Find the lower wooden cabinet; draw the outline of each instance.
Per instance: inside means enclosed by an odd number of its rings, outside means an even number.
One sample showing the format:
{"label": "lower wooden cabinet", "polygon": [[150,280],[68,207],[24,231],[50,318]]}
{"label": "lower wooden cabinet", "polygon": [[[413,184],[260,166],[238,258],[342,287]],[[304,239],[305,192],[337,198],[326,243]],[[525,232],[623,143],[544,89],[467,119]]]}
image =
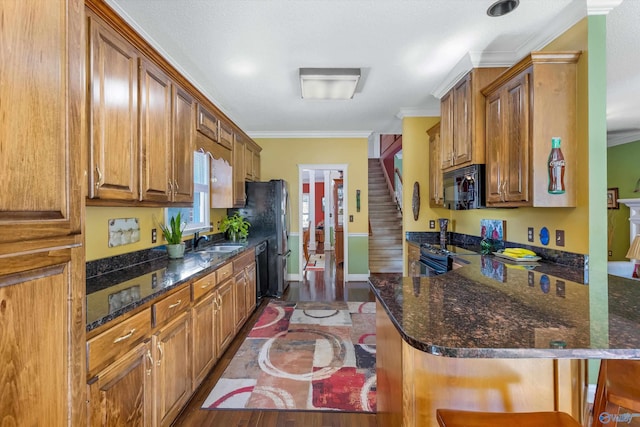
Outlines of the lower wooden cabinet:
{"label": "lower wooden cabinet", "polygon": [[219,285],[216,292],[217,306],[217,310],[215,314],[216,336],[216,350],[219,355],[226,349],[234,337],[235,331],[235,316],[234,312],[235,304],[233,296],[233,288],[234,282],[232,278],[226,280]]}
{"label": "lower wooden cabinet", "polygon": [[247,318],[251,315],[256,307],[257,298],[256,279],[256,266],[255,261],[245,268],[244,272],[246,276],[245,299]]}
{"label": "lower wooden cabinet", "polygon": [[157,333],[153,335],[152,339],[154,359],[156,363],[156,374],[154,387],[157,415],[157,425],[162,426],[170,425],[191,395],[192,390],[190,365],[191,357],[190,332],[190,313],[185,311],[165,326],[160,328]]}
{"label": "lower wooden cabinet", "polygon": [[146,341],[141,343],[109,365],[88,382],[88,392],[89,407],[88,414],[90,426],[100,427],[133,426],[154,426],[153,413],[153,363],[150,342]]}
{"label": "lower wooden cabinet", "polygon": [[191,309],[192,329],[192,361],[191,365],[193,390],[195,390],[204,379],[217,360],[215,318],[217,307],[217,294],[214,292],[210,292]]}
{"label": "lower wooden cabinet", "polygon": [[235,316],[235,329],[238,330],[246,319],[247,311],[246,296],[246,292],[247,282],[246,273],[244,269],[235,274],[234,279]]}

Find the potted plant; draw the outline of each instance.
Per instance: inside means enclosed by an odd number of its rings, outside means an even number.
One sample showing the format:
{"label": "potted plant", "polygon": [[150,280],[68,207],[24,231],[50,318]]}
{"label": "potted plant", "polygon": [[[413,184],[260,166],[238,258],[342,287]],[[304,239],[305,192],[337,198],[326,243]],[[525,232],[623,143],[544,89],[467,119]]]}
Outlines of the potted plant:
{"label": "potted plant", "polygon": [[181,215],[180,211],[175,217],[171,217],[169,226],[160,223],[160,227],[167,242],[167,251],[169,255],[169,258],[182,258],[184,255],[185,245],[182,239],[183,230],[186,225],[181,222]]}
{"label": "potted plant", "polygon": [[227,216],[221,221],[220,228],[221,231],[227,233],[229,240],[234,241],[241,239],[246,239],[248,235],[248,230],[251,224],[243,218],[236,212],[233,216]]}

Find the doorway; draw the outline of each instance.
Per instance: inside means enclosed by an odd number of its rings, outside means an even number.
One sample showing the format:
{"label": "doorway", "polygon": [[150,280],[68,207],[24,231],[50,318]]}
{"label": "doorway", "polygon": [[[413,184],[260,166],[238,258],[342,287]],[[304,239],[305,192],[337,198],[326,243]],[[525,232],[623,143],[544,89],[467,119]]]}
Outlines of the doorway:
{"label": "doorway", "polygon": [[[298,277],[303,278],[306,260],[305,253],[305,233],[308,232],[308,242],[307,250],[315,251],[319,249],[323,251],[335,251],[330,255],[334,256],[336,248],[336,241],[341,241],[337,249],[341,255],[345,281],[347,281],[348,261],[348,221],[342,221],[341,236],[336,236],[336,207],[334,203],[334,180],[342,180],[343,188],[348,188],[347,164],[303,164],[298,166],[299,170],[298,210],[299,226],[298,267]],[[342,212],[347,213],[347,191],[342,191]],[[344,218],[345,214],[339,217]]]}

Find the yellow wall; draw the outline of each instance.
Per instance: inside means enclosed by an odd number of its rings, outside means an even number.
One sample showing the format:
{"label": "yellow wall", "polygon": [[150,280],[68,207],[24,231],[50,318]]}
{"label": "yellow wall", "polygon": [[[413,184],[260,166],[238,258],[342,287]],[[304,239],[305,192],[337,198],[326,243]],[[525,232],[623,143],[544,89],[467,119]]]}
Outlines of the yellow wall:
{"label": "yellow wall", "polygon": [[[577,163],[577,181],[584,184],[578,189],[577,208],[538,208],[486,209],[466,211],[452,211],[444,209],[429,209],[428,204],[428,138],[425,131],[436,122],[428,119],[409,118],[403,119],[403,127],[404,211],[405,231],[428,231],[428,220],[442,217],[450,219],[449,230],[459,233],[480,236],[480,219],[503,219],[507,221],[506,232],[506,239],[513,242],[543,247],[538,237],[540,229],[544,226],[548,228],[552,238],[548,247],[575,253],[587,254],[589,241],[588,232],[588,141],[587,122],[588,118],[587,67],[587,23],[584,19],[547,46],[544,50],[583,50],[578,64],[577,143],[580,148]],[[419,220],[414,222],[411,213],[411,193],[414,181],[420,182],[421,196],[421,207]],[[556,229],[565,229],[565,247],[556,247],[554,239]],[[534,227],[535,241],[530,244],[527,240],[527,227]],[[537,141],[534,143],[548,143],[548,141]]]}
{"label": "yellow wall", "polygon": [[[346,218],[350,215],[354,215],[354,222],[348,224],[348,233],[368,233],[368,164],[367,160],[368,152],[368,138],[272,138],[255,140],[264,149],[261,153],[261,180],[280,179],[286,180],[289,184],[292,215],[291,220],[291,231],[295,232],[299,231],[298,200],[299,177],[298,164],[348,164],[348,188],[346,194],[348,198],[348,210]],[[356,212],[356,189],[361,190],[361,212]]]}

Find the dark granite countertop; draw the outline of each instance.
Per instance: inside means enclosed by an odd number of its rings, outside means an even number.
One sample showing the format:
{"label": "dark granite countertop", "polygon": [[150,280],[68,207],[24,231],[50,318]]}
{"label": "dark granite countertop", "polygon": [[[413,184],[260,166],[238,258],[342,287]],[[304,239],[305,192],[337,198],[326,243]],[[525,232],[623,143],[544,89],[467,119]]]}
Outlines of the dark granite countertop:
{"label": "dark granite countertop", "polygon": [[431,277],[404,277],[400,274],[372,274],[369,280],[372,290],[405,341],[417,349],[431,354],[451,357],[492,358],[640,358],[640,282],[615,276],[608,276],[608,301],[597,303],[590,301],[589,286],[580,281],[567,279],[584,277],[583,270],[546,262],[539,262],[529,266],[515,264],[492,255],[480,255],[465,248],[453,248],[461,266],[445,274]]}
{"label": "dark granite countertop", "polygon": [[[88,278],[86,283],[87,317],[86,331],[89,332],[122,315],[153,300],[175,288],[195,278],[203,276],[213,271],[244,251],[253,250],[260,243],[269,238],[264,236],[255,236],[242,243],[242,248],[230,252],[218,253],[186,251],[183,259],[171,260],[166,256],[166,251],[160,248],[152,251],[157,253],[157,257],[147,262],[143,262],[108,273]],[[232,243],[216,241],[208,245],[214,245]]]}

